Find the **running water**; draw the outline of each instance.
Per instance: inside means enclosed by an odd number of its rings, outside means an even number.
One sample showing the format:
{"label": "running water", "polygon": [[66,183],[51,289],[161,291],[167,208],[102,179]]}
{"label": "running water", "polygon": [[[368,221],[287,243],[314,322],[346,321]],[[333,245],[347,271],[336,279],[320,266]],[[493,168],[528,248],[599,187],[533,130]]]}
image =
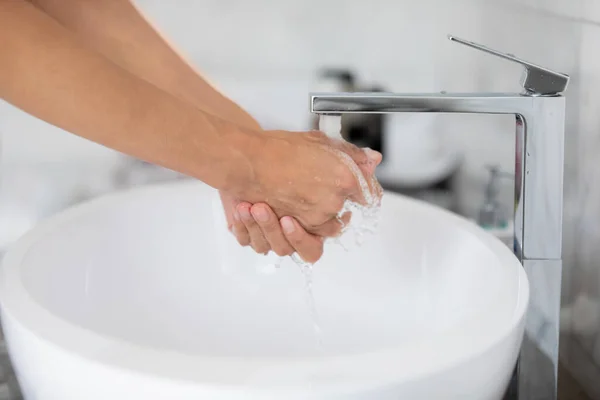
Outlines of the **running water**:
{"label": "running water", "polygon": [[321,114],[319,118],[319,130],[324,133],[331,138],[336,139],[343,140],[341,133],[342,116],[338,114],[330,114],[332,115],[325,114]]}
{"label": "running water", "polygon": [[[342,208],[338,214],[338,221],[343,225],[342,234],[346,235],[350,232],[354,234],[355,241],[357,246],[361,245],[364,239],[364,235],[370,233],[374,233],[378,226],[380,211],[381,200],[383,192],[381,187],[373,175],[367,180],[358,166],[351,157],[347,154],[338,150],[330,149],[337,156],[346,164],[358,181],[363,198],[364,204],[347,199]],[[320,130],[332,138],[340,140],[344,140],[341,135],[341,115],[320,115],[319,126]],[[352,220],[350,224],[346,226],[342,220],[342,216],[348,212],[352,213]],[[333,240],[346,250],[350,250],[338,237]]]}
{"label": "running water", "polygon": [[291,259],[298,265],[305,278],[305,290],[307,305],[308,306],[315,336],[317,346],[320,351],[323,351],[322,332],[313,291],[313,284],[312,269],[313,265],[304,261],[297,253],[291,254]]}
{"label": "running water", "polygon": [[[350,248],[342,242],[342,238],[352,233],[357,246],[362,245],[365,235],[375,233],[379,222],[381,199],[383,192],[381,187],[374,176],[367,180],[358,166],[349,155],[341,151],[332,149],[331,151],[346,164],[358,181],[363,198],[364,204],[349,200],[346,200],[337,217],[342,226],[342,232],[339,237],[328,239],[341,246],[348,252]],[[305,262],[298,254],[294,253],[291,258],[300,268],[304,276],[307,302],[312,320],[315,336],[319,350],[323,351],[322,331],[318,316],[313,290],[312,264]],[[338,140],[344,140],[341,135],[341,115],[320,115],[319,129],[331,138]],[[342,217],[348,212],[352,213],[352,218],[349,224],[343,224]]]}

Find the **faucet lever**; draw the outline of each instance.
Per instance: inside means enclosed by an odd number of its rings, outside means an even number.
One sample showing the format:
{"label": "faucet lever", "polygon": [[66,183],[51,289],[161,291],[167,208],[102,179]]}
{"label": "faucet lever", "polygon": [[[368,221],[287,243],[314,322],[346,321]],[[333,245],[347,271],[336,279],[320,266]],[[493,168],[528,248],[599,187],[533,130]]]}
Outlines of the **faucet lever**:
{"label": "faucet lever", "polygon": [[447,39],[504,59],[518,63],[525,67],[525,72],[521,83],[527,94],[537,96],[551,96],[560,94],[566,90],[569,80],[569,76],[526,61],[519,58],[512,54],[503,53],[482,45],[449,35]]}

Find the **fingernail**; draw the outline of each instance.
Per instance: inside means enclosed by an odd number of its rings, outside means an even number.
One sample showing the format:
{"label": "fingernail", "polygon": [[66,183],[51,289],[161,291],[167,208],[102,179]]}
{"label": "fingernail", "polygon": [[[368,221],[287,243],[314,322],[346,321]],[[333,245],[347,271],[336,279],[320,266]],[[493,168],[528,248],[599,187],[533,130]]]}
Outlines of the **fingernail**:
{"label": "fingernail", "polygon": [[245,207],[243,207],[242,209],[241,207],[240,214],[241,218],[245,220],[249,220],[252,218],[249,208]]}
{"label": "fingernail", "polygon": [[233,216],[235,221],[238,222],[240,221],[240,216],[238,212],[236,211],[238,210],[234,211]]}
{"label": "fingernail", "polygon": [[269,213],[262,207],[254,207],[250,210],[255,219],[259,222],[268,222],[269,218]]}
{"label": "fingernail", "polygon": [[281,225],[285,233],[290,234],[294,232],[295,230],[295,228],[294,223],[290,217],[285,217],[281,219]]}

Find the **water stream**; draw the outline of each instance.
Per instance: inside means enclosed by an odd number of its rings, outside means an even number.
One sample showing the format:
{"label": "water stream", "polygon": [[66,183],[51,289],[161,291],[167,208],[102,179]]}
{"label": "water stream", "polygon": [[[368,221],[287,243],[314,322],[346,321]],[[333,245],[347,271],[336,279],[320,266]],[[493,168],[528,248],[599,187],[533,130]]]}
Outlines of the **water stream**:
{"label": "water stream", "polygon": [[[344,238],[353,237],[355,246],[360,246],[363,242],[365,235],[374,233],[378,227],[381,205],[382,188],[374,177],[367,179],[352,158],[347,154],[338,150],[331,150],[346,164],[356,178],[362,193],[364,205],[348,199],[338,214],[338,220],[342,225],[342,233],[338,238],[328,238],[348,251],[354,246],[344,242]],[[300,268],[305,280],[305,289],[307,302],[317,345],[319,350],[323,351],[323,344],[322,331],[313,290],[313,265],[302,260],[296,252],[291,258]],[[320,115],[319,129],[330,137],[337,140],[344,140],[341,135],[341,115]],[[341,217],[349,212],[353,214],[349,224],[344,224]]]}

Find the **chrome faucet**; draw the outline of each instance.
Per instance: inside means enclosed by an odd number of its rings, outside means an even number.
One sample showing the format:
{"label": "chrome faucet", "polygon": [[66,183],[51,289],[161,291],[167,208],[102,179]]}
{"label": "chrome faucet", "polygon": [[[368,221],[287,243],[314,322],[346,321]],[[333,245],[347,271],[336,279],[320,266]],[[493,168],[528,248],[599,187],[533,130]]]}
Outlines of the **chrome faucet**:
{"label": "chrome faucet", "polygon": [[451,113],[500,114],[515,114],[516,128],[515,209],[514,251],[526,270],[530,284],[530,307],[526,319],[526,331],[519,358],[506,397],[522,400],[557,399],[557,384],[560,298],[562,267],[563,160],[564,156],[565,98],[560,94],[567,88],[569,76],[522,60],[510,54],[505,54],[475,43],[449,36],[450,40],[523,65],[525,69],[521,84],[524,89],[522,93],[468,93],[464,94],[440,93],[401,94],[397,93],[311,93],[311,112],[319,114],[372,113]]}

